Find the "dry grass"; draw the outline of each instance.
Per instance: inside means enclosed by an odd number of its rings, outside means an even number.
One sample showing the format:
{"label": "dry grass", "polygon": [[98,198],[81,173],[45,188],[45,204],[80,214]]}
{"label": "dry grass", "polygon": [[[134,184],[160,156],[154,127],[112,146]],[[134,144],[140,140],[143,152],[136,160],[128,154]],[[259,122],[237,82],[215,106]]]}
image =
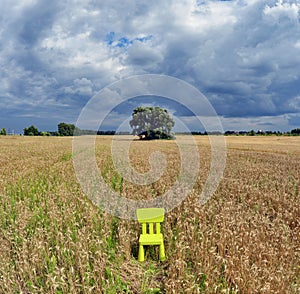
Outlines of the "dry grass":
{"label": "dry grass", "polygon": [[[162,263],[156,261],[158,257],[157,248],[150,248],[146,253],[146,262],[142,264],[136,261],[139,226],[135,221],[120,220],[107,214],[96,207],[84,196],[76,179],[72,163],[72,138],[48,138],[0,137],[0,293],[298,293],[300,289],[300,201],[299,194],[300,172],[300,137],[227,137],[227,163],[223,179],[213,198],[203,206],[197,206],[198,198],[209,171],[210,148],[206,137],[197,137],[201,161],[201,169],[192,193],[181,205],[166,215],[164,230],[167,261]],[[119,176],[114,169],[110,155],[111,137],[98,137],[96,150],[97,160],[107,182],[126,197],[138,199],[148,199],[164,193],[175,182],[180,166],[180,159],[175,142],[133,142],[131,148],[131,163],[142,173],[149,169],[148,157],[151,152],[158,150],[165,153],[168,165],[166,171],[159,181],[141,188],[124,180],[118,182]]]}

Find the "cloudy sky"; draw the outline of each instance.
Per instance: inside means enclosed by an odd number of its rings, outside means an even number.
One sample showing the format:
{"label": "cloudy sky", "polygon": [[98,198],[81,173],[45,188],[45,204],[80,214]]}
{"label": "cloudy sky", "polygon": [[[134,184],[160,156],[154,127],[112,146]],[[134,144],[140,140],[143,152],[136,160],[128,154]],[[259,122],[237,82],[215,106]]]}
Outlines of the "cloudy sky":
{"label": "cloudy sky", "polygon": [[[23,128],[33,124],[41,130],[56,130],[59,122],[75,123],[82,109],[95,94],[112,83],[133,75],[148,74],[159,74],[172,76],[191,84],[205,95],[219,115],[225,130],[289,130],[300,126],[300,0],[235,0],[231,1],[203,0],[126,1],[106,0],[101,1],[91,0],[51,0],[1,0],[0,23],[0,128],[4,127],[11,131],[22,132]],[[116,108],[111,114],[104,127],[110,129],[117,127],[132,111],[132,107],[140,102],[136,99]],[[141,102],[164,106],[184,122],[193,121],[191,115],[180,106],[158,99],[141,100]],[[100,102],[109,103],[110,96]]]}

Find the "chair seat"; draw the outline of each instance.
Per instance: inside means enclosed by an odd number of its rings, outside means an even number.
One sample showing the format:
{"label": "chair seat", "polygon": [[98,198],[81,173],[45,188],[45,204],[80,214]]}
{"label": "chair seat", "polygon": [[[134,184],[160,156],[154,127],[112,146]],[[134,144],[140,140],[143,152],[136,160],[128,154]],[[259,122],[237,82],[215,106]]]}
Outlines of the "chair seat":
{"label": "chair seat", "polygon": [[140,235],[139,242],[142,245],[159,245],[163,243],[163,236],[160,232],[160,234],[144,234]]}

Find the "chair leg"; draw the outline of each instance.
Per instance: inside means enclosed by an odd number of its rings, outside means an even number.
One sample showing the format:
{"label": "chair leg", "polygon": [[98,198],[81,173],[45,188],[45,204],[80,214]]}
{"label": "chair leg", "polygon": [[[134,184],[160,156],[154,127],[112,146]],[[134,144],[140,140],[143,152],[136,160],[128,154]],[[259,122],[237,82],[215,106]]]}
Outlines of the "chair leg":
{"label": "chair leg", "polygon": [[139,261],[143,262],[144,260],[144,249],[143,245],[139,244],[138,258],[138,262]]}
{"label": "chair leg", "polygon": [[164,261],[165,260],[165,256],[164,243],[162,242],[159,247],[159,257],[160,261]]}

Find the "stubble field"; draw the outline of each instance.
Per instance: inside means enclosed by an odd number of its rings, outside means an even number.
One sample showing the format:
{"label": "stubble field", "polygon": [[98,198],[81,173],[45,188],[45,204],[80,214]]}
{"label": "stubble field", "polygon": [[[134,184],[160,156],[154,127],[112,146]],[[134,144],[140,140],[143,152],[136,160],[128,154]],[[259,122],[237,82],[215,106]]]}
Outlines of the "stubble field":
{"label": "stubble field", "polygon": [[[139,226],[136,221],[118,219],[95,206],[83,193],[75,175],[72,158],[72,138],[52,137],[23,137],[9,136],[0,138],[0,293],[300,293],[300,287],[300,137],[227,137],[227,161],[223,178],[213,197],[203,206],[198,205],[198,199],[209,173],[210,161],[210,145],[207,137],[195,137],[199,150],[201,168],[192,193],[177,207],[166,215],[163,228],[167,261],[158,262],[158,248],[147,248],[145,263],[137,262],[137,245],[139,233]],[[111,136],[98,136],[95,149],[98,166],[105,181],[118,193],[128,198],[145,199],[156,197],[169,189],[178,177],[180,166],[180,154],[174,141],[132,142],[130,150],[131,164],[141,173],[150,169],[148,158],[153,151],[161,151],[166,155],[167,167],[163,175],[157,182],[144,186],[138,186],[128,182],[115,170],[111,157]]]}

